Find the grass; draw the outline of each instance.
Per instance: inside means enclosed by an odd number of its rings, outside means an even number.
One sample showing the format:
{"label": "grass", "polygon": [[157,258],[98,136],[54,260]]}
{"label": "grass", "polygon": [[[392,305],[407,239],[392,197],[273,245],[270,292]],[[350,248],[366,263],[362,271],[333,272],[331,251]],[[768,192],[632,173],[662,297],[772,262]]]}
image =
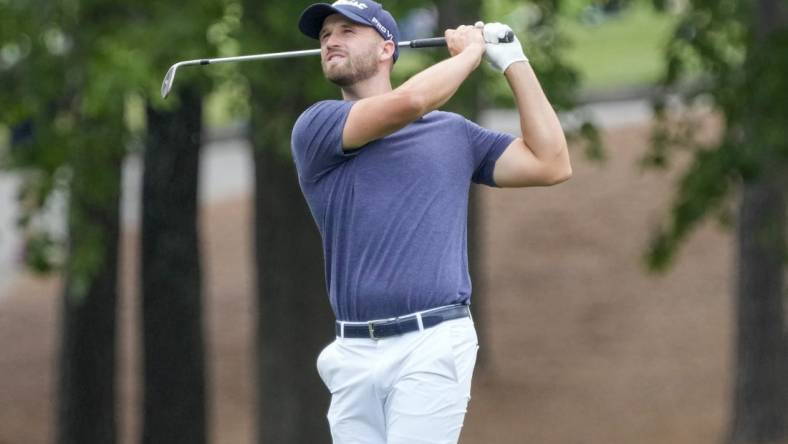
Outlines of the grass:
{"label": "grass", "polygon": [[573,44],[567,52],[567,60],[581,72],[583,89],[596,90],[608,90],[653,84],[661,76],[664,66],[662,53],[676,19],[673,15],[656,13],[648,4],[641,2],[634,2],[631,6],[617,15],[598,24],[584,24],[576,17],[564,17],[559,20],[559,26]]}

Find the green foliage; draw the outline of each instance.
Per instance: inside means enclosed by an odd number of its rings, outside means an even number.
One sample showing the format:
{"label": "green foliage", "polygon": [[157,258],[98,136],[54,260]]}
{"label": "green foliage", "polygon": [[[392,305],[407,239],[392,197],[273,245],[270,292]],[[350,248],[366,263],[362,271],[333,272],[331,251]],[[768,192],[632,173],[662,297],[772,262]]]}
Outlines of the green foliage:
{"label": "green foliage", "polygon": [[30,269],[38,273],[45,274],[53,271],[53,264],[63,259],[56,258],[59,252],[58,247],[56,242],[49,233],[44,232],[37,236],[28,239],[26,244],[25,263]]}
{"label": "green foliage", "polygon": [[735,183],[732,173],[736,168],[738,154],[735,145],[725,145],[709,150],[697,149],[694,161],[681,179],[671,212],[670,225],[665,229],[658,231],[652,240],[650,253],[647,259],[650,267],[656,270],[666,269],[681,241],[689,234],[690,230],[710,212],[721,207]]}
{"label": "green foliage", "polygon": [[606,155],[598,129],[593,125],[588,122],[584,122],[581,126],[579,132],[580,136],[585,142],[585,154],[588,159],[598,161],[603,161],[606,159]]}
{"label": "green foliage", "polygon": [[[686,79],[694,72],[701,73],[692,88],[679,88],[680,97],[688,111],[673,120],[661,101],[655,105],[658,119],[651,151],[644,160],[647,165],[663,167],[668,165],[668,159],[677,150],[694,151],[693,163],[684,174],[674,200],[669,221],[658,229],[654,236],[648,255],[648,264],[655,269],[665,269],[675,254],[682,240],[708,215],[725,214],[732,192],[741,183],[755,180],[765,174],[779,174],[788,159],[788,138],[785,131],[788,112],[784,104],[788,102],[788,58],[781,56],[788,53],[788,30],[784,23],[768,27],[758,24],[750,3],[742,0],[693,0],[687,4],[666,51],[667,67],[663,83],[667,91],[686,84]],[[724,126],[720,140],[710,145],[704,144],[693,130],[691,108],[700,103],[710,104],[713,111],[721,117]],[[686,122],[683,126],[675,124],[676,120]]]}
{"label": "green foliage", "polygon": [[[234,2],[219,0],[191,1],[188,8],[173,2],[138,1],[74,0],[55,2],[20,0],[4,0],[0,5],[0,78],[4,87],[0,91],[0,122],[8,129],[30,124],[30,135],[9,149],[7,166],[24,173],[22,217],[20,223],[31,241],[32,261],[37,269],[48,270],[61,264],[49,262],[62,255],[50,253],[65,247],[64,241],[32,223],[42,212],[57,183],[68,195],[70,233],[79,233],[78,239],[71,239],[69,270],[76,283],[88,281],[103,259],[99,253],[101,244],[112,242],[96,223],[96,212],[111,206],[118,199],[121,160],[126,154],[132,134],[127,122],[133,121],[127,111],[141,108],[140,101],[152,101],[158,107],[178,107],[177,89],[190,83],[206,88],[210,83],[207,77],[185,69],[179,76],[172,99],[165,103],[158,98],[158,92],[165,69],[177,60],[211,56],[223,42],[210,30],[215,23],[229,20],[227,11]],[[64,181],[55,180],[57,176],[69,178]]]}

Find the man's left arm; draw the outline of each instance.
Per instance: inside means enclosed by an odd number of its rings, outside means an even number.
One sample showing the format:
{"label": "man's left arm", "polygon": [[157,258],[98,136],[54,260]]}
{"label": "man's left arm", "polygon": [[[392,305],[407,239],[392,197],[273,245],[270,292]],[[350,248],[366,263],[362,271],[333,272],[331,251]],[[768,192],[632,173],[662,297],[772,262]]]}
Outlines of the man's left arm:
{"label": "man's left arm", "polygon": [[[562,182],[571,177],[572,172],[566,139],[555,111],[549,102],[532,68],[523,53],[519,42],[516,38],[512,43],[487,45],[487,55],[493,67],[503,71],[512,91],[519,114],[522,137],[514,140],[496,161],[493,173],[494,182],[501,187],[549,186]],[[487,24],[485,28],[485,39],[490,42],[503,27],[508,28],[500,24]]]}

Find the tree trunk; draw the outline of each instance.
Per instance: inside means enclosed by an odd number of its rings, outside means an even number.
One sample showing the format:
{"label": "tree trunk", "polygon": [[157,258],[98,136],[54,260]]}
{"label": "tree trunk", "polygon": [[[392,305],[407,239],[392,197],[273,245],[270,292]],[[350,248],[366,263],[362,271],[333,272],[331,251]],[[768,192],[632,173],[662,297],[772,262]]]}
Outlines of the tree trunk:
{"label": "tree trunk", "polygon": [[[764,173],[752,183],[744,184],[740,207],[738,234],[738,260],[736,362],[731,429],[728,441],[732,444],[788,443],[788,340],[785,323],[784,280],[786,249],[786,193],[785,170],[775,166],[782,160],[774,158],[772,146],[763,150],[765,157],[761,159]],[[757,52],[772,36],[773,32],[788,25],[788,18],[783,15],[778,2],[774,0],[759,0],[755,6],[754,28],[755,42],[749,49],[751,60],[770,60]],[[753,103],[750,107],[753,118],[758,119],[768,107],[758,103],[766,93],[753,94]],[[757,70],[758,62],[748,63],[748,69]],[[758,143],[759,137],[751,137],[750,143]],[[751,129],[750,134],[756,135],[757,131]]]}
{"label": "tree trunk", "polygon": [[[483,268],[484,259],[482,246],[483,244],[484,220],[481,210],[482,202],[476,185],[472,185],[470,193],[468,211],[468,247],[469,271],[472,282],[472,291],[471,308],[478,334],[480,347],[477,356],[477,368],[483,369],[487,367],[489,363],[488,347],[489,343],[485,330],[488,303]],[[442,35],[446,29],[455,28],[463,24],[472,25],[481,18],[481,4],[479,0],[438,0],[436,4],[439,16],[438,29],[437,35]],[[463,84],[460,89],[450,101],[445,108],[458,113],[471,120],[477,120],[479,113],[480,104],[481,76],[477,69]],[[446,57],[443,52],[441,57]]]}
{"label": "tree trunk", "polygon": [[[117,276],[119,231],[119,205],[121,160],[119,154],[104,156],[109,150],[86,156],[74,165],[75,175],[71,189],[69,211],[69,260],[66,270],[62,310],[56,442],[63,444],[113,444],[116,440],[115,392]],[[99,175],[100,183],[84,179],[89,174]],[[104,189],[100,196],[92,188],[99,183]]]}
{"label": "tree trunk", "polygon": [[744,187],[740,210],[738,256],[737,319],[736,362],[732,429],[730,443],[737,444],[788,442],[786,390],[788,370],[786,360],[783,289],[785,226],[785,191],[777,181],[764,178],[758,182]]}
{"label": "tree trunk", "polygon": [[[259,412],[258,429],[258,442],[266,444],[283,443],[329,443],[330,436],[325,415],[328,407],[329,393],[318,376],[315,365],[319,351],[333,339],[333,316],[327,298],[320,236],[300,189],[292,159],[275,146],[288,146],[288,141],[268,138],[267,144],[255,143],[255,241],[258,313],[257,333],[258,361],[257,371]],[[253,122],[266,122],[265,110],[254,116]]]}
{"label": "tree trunk", "polygon": [[201,293],[201,277],[197,215],[197,198],[202,110],[202,102],[197,92],[191,89],[183,89],[180,94],[181,106],[175,111],[160,111],[147,106],[148,141],[144,158],[142,217],[142,318],[144,354],[144,390],[143,443],[169,443],[200,444],[206,442],[205,372]]}
{"label": "tree trunk", "polygon": [[[254,154],[255,188],[254,236],[256,264],[257,321],[256,330],[257,442],[262,444],[297,443],[323,444],[331,441],[326,416],[330,395],[316,371],[316,360],[321,349],[334,339],[333,325],[334,319],[326,292],[322,247],[319,232],[301,192],[290,150],[291,129],[298,115],[320,97],[335,97],[338,91],[323,79],[318,59],[310,58],[267,62],[264,69],[250,65],[245,72],[250,84],[251,104],[250,136]],[[271,52],[288,50],[295,29],[293,23],[284,23],[277,17],[297,17],[305,6],[292,2],[244,0],[243,24],[247,51],[261,50]]]}

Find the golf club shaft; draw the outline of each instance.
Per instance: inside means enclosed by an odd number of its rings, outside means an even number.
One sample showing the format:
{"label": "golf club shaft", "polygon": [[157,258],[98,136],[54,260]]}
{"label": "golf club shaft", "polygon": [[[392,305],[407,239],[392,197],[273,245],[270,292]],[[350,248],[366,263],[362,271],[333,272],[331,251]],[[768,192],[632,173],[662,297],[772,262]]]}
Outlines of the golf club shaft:
{"label": "golf club shaft", "polygon": [[[304,50],[239,56],[205,59],[198,59],[178,62],[172,65],[165,76],[161,89],[162,98],[166,98],[172,87],[177,69],[183,66],[216,64],[220,63],[252,61],[257,60],[275,59],[292,58],[297,57],[319,55],[321,51],[320,49],[313,49],[309,50]],[[442,37],[430,38],[399,42],[397,47],[414,48],[441,47],[447,46],[446,39]],[[501,39],[501,43],[508,42],[514,41],[514,34],[510,31],[505,37]]]}
{"label": "golf club shaft", "polygon": [[[232,62],[239,62],[261,60],[290,58],[307,56],[320,55],[321,49],[312,49],[310,50],[303,50],[273,53],[239,56],[181,61],[171,66],[166,75],[162,84],[161,90],[161,94],[163,98],[167,97],[172,87],[177,69],[183,66],[204,65]],[[399,42],[398,47],[422,48],[447,46],[445,38],[428,38],[416,40]]]}
{"label": "golf club shaft", "polygon": [[[321,49],[311,49],[309,50],[303,50],[282,52],[229,57],[206,59],[201,59],[178,62],[178,66],[197,65],[203,65],[232,62],[239,62],[259,60],[289,58],[318,55],[320,54]],[[431,47],[446,47],[446,39],[442,38],[430,38],[399,42],[398,47],[422,48]]]}

